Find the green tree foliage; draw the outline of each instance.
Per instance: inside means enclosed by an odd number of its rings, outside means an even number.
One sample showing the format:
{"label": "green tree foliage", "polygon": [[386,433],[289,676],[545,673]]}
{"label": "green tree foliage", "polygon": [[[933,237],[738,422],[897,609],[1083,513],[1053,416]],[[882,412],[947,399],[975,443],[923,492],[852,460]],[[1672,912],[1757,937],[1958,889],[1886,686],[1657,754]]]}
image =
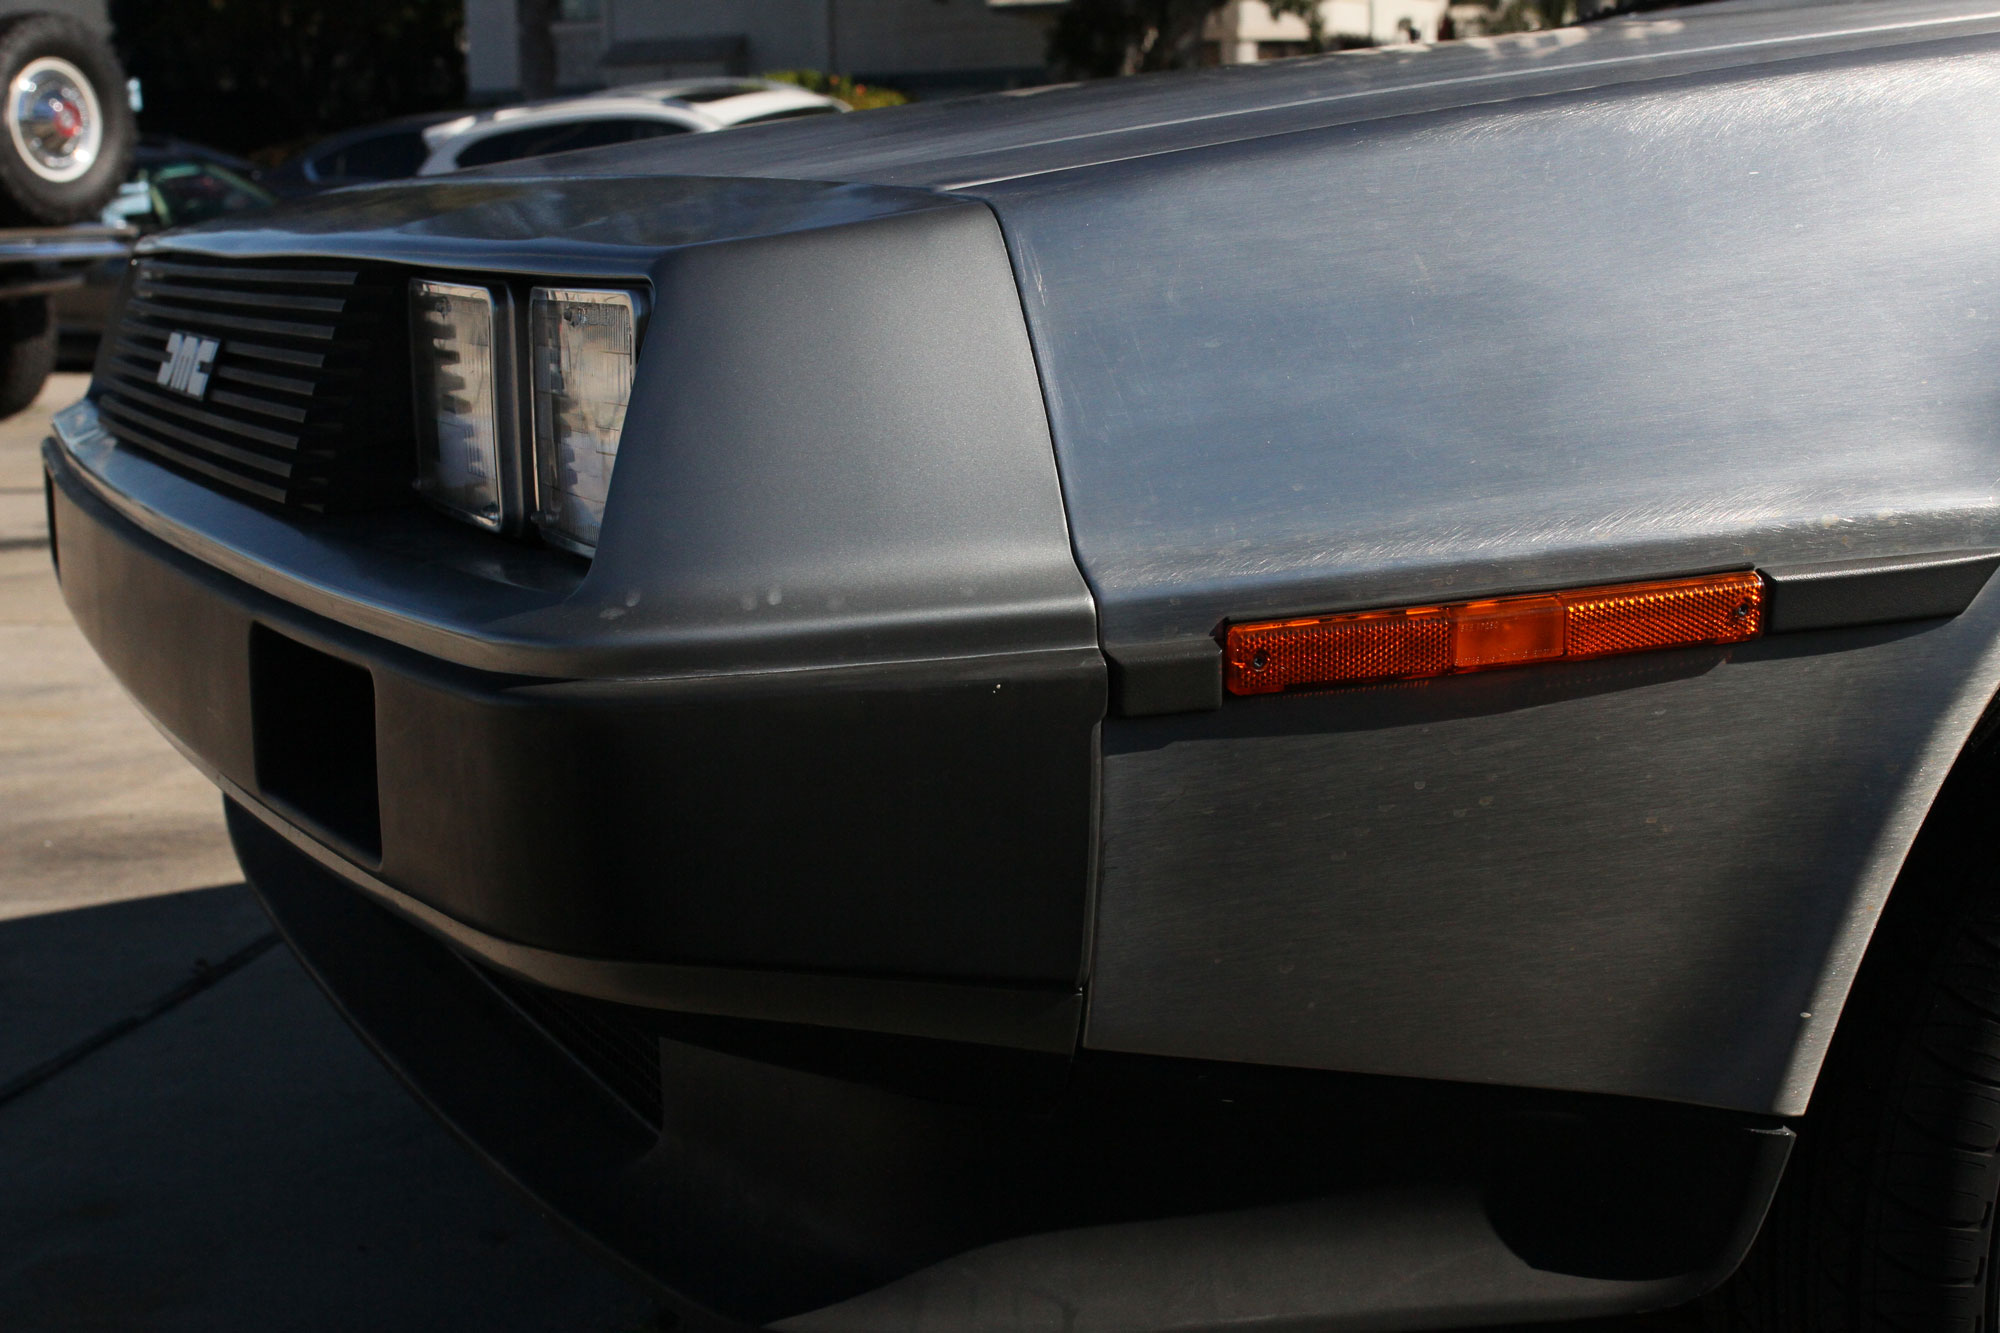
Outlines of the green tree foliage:
{"label": "green tree foliage", "polygon": [[910,99],[900,91],[880,86],[860,83],[845,75],[830,75],[822,71],[810,69],[765,71],[763,78],[797,85],[809,91],[836,98],[856,111],[906,104]]}
{"label": "green tree foliage", "polygon": [[465,95],[462,0],[110,0],[117,46],[129,73],[142,80],[145,102],[140,124],[148,133],[180,135],[243,153],[295,144],[339,129],[399,115],[460,105]]}
{"label": "green tree foliage", "polygon": [[1579,7],[1573,0],[1506,0],[1495,8],[1493,15],[1486,23],[1486,32],[1496,35],[1558,27],[1576,21]]}
{"label": "green tree foliage", "polygon": [[[1201,62],[1201,33],[1208,18],[1224,7],[1228,0],[1070,0],[1052,25],[1048,56],[1051,68],[1058,77],[1089,78],[1193,67]],[[1320,0],[1266,0],[1273,15],[1292,15],[1304,21],[1307,29],[1307,48],[1315,53],[1339,48],[1344,44],[1327,31]]]}
{"label": "green tree foliage", "polygon": [[1709,0],[1497,0],[1492,17],[1485,24],[1485,31],[1491,34],[1533,31],[1678,5],[1705,3]]}

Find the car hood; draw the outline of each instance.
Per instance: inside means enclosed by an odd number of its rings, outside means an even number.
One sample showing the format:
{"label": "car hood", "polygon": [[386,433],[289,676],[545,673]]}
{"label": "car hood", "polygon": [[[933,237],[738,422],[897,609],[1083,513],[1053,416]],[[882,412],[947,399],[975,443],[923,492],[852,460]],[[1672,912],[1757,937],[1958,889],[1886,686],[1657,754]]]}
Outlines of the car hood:
{"label": "car hood", "polygon": [[954,201],[929,191],[813,181],[671,177],[597,176],[577,179],[466,177],[354,187],[299,200],[253,216],[227,218],[150,237],[140,252],[172,251],[241,259],[319,256],[402,263],[437,263],[496,272],[538,273],[554,263],[568,273],[642,277],[661,253],[683,246],[825,228],[951,205]]}

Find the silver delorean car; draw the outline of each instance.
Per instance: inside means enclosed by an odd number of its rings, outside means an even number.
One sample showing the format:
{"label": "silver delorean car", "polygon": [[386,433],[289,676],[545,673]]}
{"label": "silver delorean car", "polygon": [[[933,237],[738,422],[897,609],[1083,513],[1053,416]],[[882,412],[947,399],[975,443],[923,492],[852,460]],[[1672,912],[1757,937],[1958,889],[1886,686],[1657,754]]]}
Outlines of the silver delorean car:
{"label": "silver delorean car", "polygon": [[1579,1318],[1703,1301],[1725,1328],[1934,1332],[1995,1327],[2000,1127],[2000,711],[2000,10],[1983,0],[1782,5],[1743,0],[1535,34],[1203,71],[654,141],[319,197],[145,242],[84,398],[44,449],[59,581],[80,626],[138,703],[222,791],[242,866],[301,959],[390,1067],[484,1158],[698,1328],[890,1333],[1417,1329]]}

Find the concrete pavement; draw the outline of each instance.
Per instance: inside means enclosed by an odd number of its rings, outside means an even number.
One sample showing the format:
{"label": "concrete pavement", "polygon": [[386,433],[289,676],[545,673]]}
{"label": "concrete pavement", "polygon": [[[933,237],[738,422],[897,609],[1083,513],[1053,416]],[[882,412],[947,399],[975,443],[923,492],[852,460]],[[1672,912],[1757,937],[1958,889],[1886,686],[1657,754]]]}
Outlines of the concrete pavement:
{"label": "concrete pavement", "polygon": [[152,729],[99,664],[71,622],[51,574],[39,453],[51,409],[80,397],[88,380],[82,375],[55,375],[34,408],[0,424],[0,719],[0,919],[232,880],[237,877],[214,790]]}

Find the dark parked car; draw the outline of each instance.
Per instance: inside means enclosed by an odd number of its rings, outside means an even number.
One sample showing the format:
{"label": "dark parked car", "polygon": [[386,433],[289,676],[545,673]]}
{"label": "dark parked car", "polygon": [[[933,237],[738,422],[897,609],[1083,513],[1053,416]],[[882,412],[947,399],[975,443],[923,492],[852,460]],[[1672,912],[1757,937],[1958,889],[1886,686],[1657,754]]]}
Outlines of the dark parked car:
{"label": "dark parked car", "polygon": [[1341,56],[680,137],[313,200],[147,240],[98,377],[45,450],[62,591],[96,649],[169,736],[221,787],[242,865],[301,958],[384,1059],[480,1154],[663,1294],[692,1327],[843,1331],[1409,1329],[1604,1315],[1718,1295],[1715,1316],[1741,1330],[1992,1328],[2000,1164],[2000,904],[1990,871],[1999,677],[2000,14],[1960,0],[1788,7],[1752,0],[1516,38]]}
{"label": "dark parked car", "polygon": [[263,175],[262,183],[281,197],[294,197],[346,185],[403,179],[414,176],[432,151],[422,131],[443,122],[462,118],[464,112],[438,111],[403,117],[338,133],[318,142]]}

